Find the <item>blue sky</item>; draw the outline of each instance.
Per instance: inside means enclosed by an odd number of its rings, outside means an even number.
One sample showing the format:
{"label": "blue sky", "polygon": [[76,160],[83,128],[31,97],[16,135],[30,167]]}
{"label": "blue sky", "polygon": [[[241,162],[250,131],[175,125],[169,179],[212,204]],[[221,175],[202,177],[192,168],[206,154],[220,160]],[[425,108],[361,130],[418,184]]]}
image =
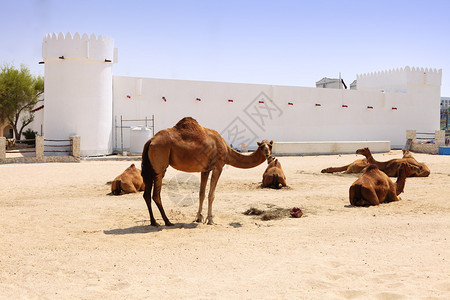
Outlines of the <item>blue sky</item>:
{"label": "blue sky", "polygon": [[112,37],[119,52],[119,63],[112,68],[115,75],[179,79],[290,85],[312,87],[323,77],[338,77],[340,72],[347,83],[353,82],[357,74],[409,66],[443,69],[441,96],[450,96],[450,1],[381,0],[373,1],[350,0],[332,1],[267,1],[263,0],[257,1],[162,1],[112,1],[0,0],[2,15],[0,19],[0,62],[18,66],[23,63],[36,75],[44,73],[44,66],[37,63],[42,60],[41,52],[42,40],[46,33],[92,33]]}

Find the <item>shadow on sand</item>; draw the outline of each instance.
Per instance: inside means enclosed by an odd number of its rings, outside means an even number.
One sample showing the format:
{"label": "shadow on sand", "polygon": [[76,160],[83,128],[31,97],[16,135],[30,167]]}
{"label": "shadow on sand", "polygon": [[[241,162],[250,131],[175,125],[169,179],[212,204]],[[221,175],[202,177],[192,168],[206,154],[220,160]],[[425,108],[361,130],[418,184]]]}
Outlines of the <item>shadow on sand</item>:
{"label": "shadow on sand", "polygon": [[194,222],[192,223],[175,223],[174,226],[167,226],[163,225],[159,226],[143,225],[139,225],[126,228],[121,228],[109,230],[104,230],[103,233],[107,235],[114,235],[137,234],[141,234],[145,233],[158,232],[163,230],[178,229],[192,229],[197,228],[199,224]]}

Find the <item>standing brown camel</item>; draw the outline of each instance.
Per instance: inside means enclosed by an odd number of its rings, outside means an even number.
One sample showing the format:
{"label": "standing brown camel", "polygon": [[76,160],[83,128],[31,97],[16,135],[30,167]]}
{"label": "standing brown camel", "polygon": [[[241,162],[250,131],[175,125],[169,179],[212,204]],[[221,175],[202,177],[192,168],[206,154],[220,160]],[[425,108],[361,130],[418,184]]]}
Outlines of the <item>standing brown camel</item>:
{"label": "standing brown camel", "polygon": [[143,181],[140,170],[136,168],[134,164],[131,164],[127,169],[113,180],[111,186],[111,191],[113,195],[119,195],[123,193],[135,193],[139,191],[144,191],[145,187]]}
{"label": "standing brown camel", "polygon": [[374,159],[369,148],[365,147],[357,150],[356,153],[359,154],[364,155],[369,163],[376,165],[379,169],[385,173],[390,177],[394,177],[398,176],[398,172],[400,164],[404,162],[407,162],[417,167],[414,172],[410,173],[407,177],[425,177],[429,176],[430,172],[429,168],[425,164],[417,162],[412,156],[412,154],[408,151],[403,151],[403,158],[397,159],[392,159],[384,162],[380,162]]}
{"label": "standing brown camel", "polygon": [[368,166],[363,175],[352,184],[349,190],[349,196],[350,204],[356,206],[364,206],[377,205],[383,202],[399,201],[398,195],[403,192],[406,179],[411,173],[415,172],[419,168],[406,162],[402,162],[399,167],[398,176],[396,183],[393,183],[391,179],[384,173],[380,171],[376,165],[372,165]]}
{"label": "standing brown camel", "polygon": [[280,189],[281,187],[285,187],[287,186],[286,182],[286,178],[281,166],[280,162],[272,156],[271,156],[267,159],[268,165],[263,175],[262,184],[265,187],[269,187],[277,189]]}
{"label": "standing brown camel", "polygon": [[[158,226],[152,212],[151,201],[152,197],[160,212],[166,226],[173,225],[167,217],[162,206],[161,197],[162,180],[169,165],[178,170],[188,172],[201,172],[201,179],[199,197],[199,207],[196,218],[196,222],[203,222],[202,209],[208,177],[212,170],[208,202],[208,214],[206,220],[208,224],[213,224],[212,206],[215,196],[215,190],[224,165],[228,164],[238,168],[252,168],[261,164],[271,155],[273,142],[263,141],[258,144],[258,149],[250,155],[243,155],[232,149],[216,131],[200,126],[194,118],[184,117],[174,127],[166,129],[160,131],[145,144],[142,156],[142,174],[145,185],[144,197],[150,214],[151,225]],[[154,185],[153,196],[150,195]]]}

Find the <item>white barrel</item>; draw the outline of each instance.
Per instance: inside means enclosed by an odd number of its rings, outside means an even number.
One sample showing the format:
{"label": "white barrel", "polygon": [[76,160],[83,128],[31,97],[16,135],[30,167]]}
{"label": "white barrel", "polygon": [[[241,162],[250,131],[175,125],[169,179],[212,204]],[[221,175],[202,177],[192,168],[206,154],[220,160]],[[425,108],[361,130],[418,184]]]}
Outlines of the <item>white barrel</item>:
{"label": "white barrel", "polygon": [[142,153],[145,143],[152,137],[153,133],[152,129],[142,126],[136,126],[138,127],[133,127],[131,128],[130,137],[130,152],[133,153]]}
{"label": "white barrel", "polygon": [[112,66],[116,59],[113,39],[105,37],[92,35],[88,38],[85,33],[82,37],[77,33],[73,36],[69,33],[65,36],[61,33],[57,35],[48,35],[44,38],[43,47],[43,56],[45,65],[44,86],[45,103],[44,114],[44,135],[46,139],[68,139],[72,136],[76,135],[80,136],[80,156],[92,156],[112,154]]}

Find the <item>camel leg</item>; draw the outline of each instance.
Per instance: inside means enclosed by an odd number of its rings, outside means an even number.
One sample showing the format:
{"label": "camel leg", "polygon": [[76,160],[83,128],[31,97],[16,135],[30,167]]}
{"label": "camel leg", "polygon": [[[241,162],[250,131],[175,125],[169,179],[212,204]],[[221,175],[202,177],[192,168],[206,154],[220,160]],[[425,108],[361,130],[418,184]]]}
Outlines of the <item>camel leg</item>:
{"label": "camel leg", "polygon": [[356,165],[350,165],[346,171],[343,173],[348,174],[350,174],[361,173],[362,171],[365,167],[363,167]]}
{"label": "camel leg", "polygon": [[385,201],[386,202],[400,201],[399,200],[399,199],[397,195],[391,191],[388,191]]}
{"label": "camel leg", "polygon": [[153,199],[155,202],[157,206],[164,221],[166,226],[173,226],[173,225],[169,220],[166,215],[164,209],[162,205],[160,193],[161,193],[162,183],[162,181],[165,171],[161,174],[157,174],[155,177],[154,184]]}
{"label": "camel leg", "polygon": [[206,172],[202,172],[201,175],[201,179],[199,197],[199,207],[196,218],[195,222],[201,223],[202,221],[203,223],[203,217],[201,213],[202,213],[203,204],[205,197],[206,193],[205,193],[208,177],[209,177],[210,171]]}
{"label": "camel leg", "polygon": [[221,166],[220,168],[215,168],[212,173],[208,198],[208,214],[206,219],[208,225],[212,225],[214,224],[213,220],[212,211],[212,206],[215,196],[215,190],[220,176],[222,171],[222,170]]}
{"label": "camel leg", "polygon": [[347,166],[339,167],[331,167],[321,170],[321,173],[330,173],[346,171],[349,166],[350,165],[345,165]]}
{"label": "camel leg", "polygon": [[145,185],[145,188],[143,197],[144,197],[146,204],[147,205],[150,217],[151,226],[159,226],[154,217],[151,206],[151,195],[152,187],[153,183]]}

